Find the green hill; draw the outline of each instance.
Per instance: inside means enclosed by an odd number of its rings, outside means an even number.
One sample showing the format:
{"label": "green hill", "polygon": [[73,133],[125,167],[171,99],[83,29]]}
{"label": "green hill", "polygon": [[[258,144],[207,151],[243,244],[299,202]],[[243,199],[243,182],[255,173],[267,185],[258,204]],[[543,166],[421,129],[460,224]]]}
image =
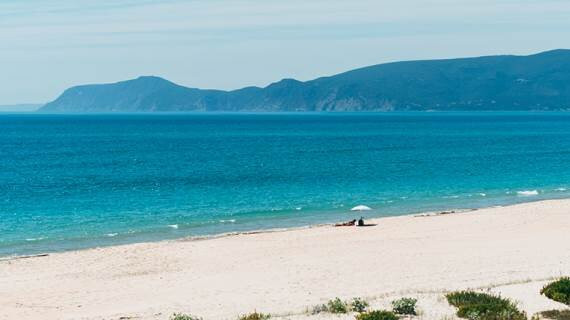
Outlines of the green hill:
{"label": "green hill", "polygon": [[409,61],[381,64],[362,68],[331,76],[303,82],[292,79],[285,79],[263,88],[249,87],[233,91],[207,90],[183,87],[158,77],[142,77],[132,80],[109,84],[87,85],[70,88],[54,101],[45,105],[40,111],[47,112],[141,112],[164,111],[406,111],[511,110],[570,110],[570,50],[560,49],[527,56],[493,56],[439,60]]}

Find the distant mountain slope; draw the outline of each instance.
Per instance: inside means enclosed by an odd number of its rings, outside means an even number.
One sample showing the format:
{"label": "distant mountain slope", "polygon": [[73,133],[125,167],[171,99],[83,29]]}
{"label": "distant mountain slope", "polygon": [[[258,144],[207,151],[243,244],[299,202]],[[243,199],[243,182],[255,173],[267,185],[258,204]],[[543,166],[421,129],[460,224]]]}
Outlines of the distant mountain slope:
{"label": "distant mountain slope", "polygon": [[335,111],[478,110],[570,110],[570,50],[560,49],[527,56],[494,56],[440,60],[409,61],[381,64],[354,70],[336,75],[303,82],[291,79],[285,79],[263,88],[249,87],[233,91],[203,90],[183,87],[157,77],[141,77],[137,79],[112,84],[88,85],[70,88],[54,101],[40,109],[45,112],[116,112],[185,111]]}

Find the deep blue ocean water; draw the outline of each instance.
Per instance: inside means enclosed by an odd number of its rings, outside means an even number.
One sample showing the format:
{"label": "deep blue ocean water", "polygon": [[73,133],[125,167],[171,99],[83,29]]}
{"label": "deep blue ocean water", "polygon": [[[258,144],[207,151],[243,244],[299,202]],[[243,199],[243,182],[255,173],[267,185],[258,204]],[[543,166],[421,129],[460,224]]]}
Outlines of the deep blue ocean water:
{"label": "deep blue ocean water", "polygon": [[473,208],[568,196],[570,185],[570,113],[427,113],[317,114],[125,114],[101,115],[0,114],[0,256],[57,251],[106,245],[261,229],[299,226],[357,218],[361,214],[349,212],[351,207],[364,203],[375,210],[362,213],[366,218],[460,208]]}

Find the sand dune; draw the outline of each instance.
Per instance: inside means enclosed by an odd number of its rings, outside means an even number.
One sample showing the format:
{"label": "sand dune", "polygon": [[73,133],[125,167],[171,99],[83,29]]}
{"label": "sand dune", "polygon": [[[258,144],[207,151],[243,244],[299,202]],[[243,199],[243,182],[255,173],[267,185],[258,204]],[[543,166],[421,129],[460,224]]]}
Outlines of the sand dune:
{"label": "sand dune", "polygon": [[[402,295],[418,297],[423,319],[439,319],[454,312],[441,297],[442,291],[469,288],[487,288],[519,301],[522,308],[530,312],[562,306],[538,295],[538,290],[547,279],[570,273],[570,200],[551,200],[463,213],[421,217],[408,216],[378,219],[373,227],[320,227],[280,232],[239,235],[199,241],[180,240],[120,246],[54,254],[44,257],[0,262],[0,319],[118,319],[123,316],[138,319],[166,319],[174,312],[187,312],[202,316],[206,319],[235,319],[238,314],[256,310],[271,313],[287,319],[307,319],[306,308],[337,296],[343,298],[366,297],[379,307]],[[319,315],[314,319],[323,319],[331,316]]]}

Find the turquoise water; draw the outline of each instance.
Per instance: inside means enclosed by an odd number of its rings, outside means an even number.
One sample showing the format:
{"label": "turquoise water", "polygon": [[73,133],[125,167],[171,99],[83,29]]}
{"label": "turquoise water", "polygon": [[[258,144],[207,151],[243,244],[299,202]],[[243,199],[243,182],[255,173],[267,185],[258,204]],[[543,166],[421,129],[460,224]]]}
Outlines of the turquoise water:
{"label": "turquoise water", "polygon": [[363,213],[367,218],[457,208],[473,208],[568,196],[570,185],[570,113],[391,113],[387,114],[138,114],[90,115],[0,114],[0,256],[66,250],[106,245],[259,229],[289,227],[345,220],[359,216],[350,212],[351,207],[364,203],[375,210]]}

